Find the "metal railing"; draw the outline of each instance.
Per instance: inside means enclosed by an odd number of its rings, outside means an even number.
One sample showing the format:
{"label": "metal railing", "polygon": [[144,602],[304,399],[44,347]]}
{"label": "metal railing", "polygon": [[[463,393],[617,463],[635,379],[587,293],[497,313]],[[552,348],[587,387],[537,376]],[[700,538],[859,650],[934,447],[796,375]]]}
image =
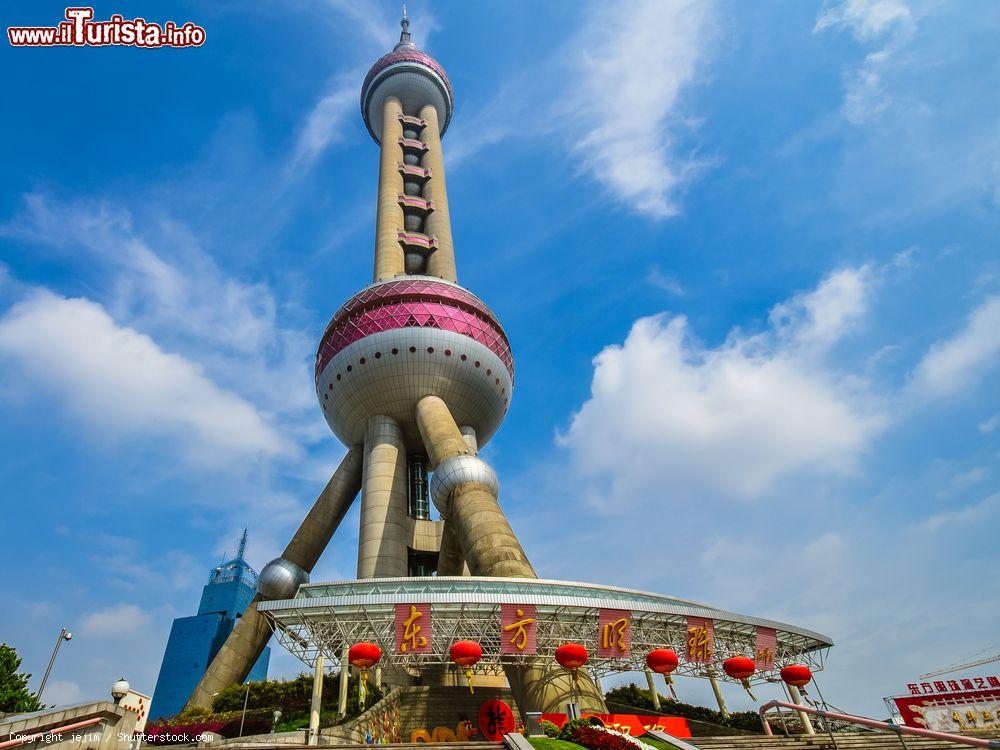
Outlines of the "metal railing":
{"label": "metal railing", "polygon": [[[813,715],[824,719],[828,727],[831,721],[848,723],[897,734],[903,742],[903,735],[909,735],[952,742],[992,750],[1000,750],[1000,741],[912,727],[848,714],[836,713],[784,701],[774,700],[761,706],[759,713],[766,735],[774,735],[765,713],[772,708],[785,708],[798,712]],[[836,747],[836,741],[831,732],[831,739]]]}

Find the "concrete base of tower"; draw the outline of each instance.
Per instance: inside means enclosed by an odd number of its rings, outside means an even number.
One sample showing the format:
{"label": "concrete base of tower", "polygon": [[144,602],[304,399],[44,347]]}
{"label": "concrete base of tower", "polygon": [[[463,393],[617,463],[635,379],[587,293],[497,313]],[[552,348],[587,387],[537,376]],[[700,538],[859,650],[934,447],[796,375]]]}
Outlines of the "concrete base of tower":
{"label": "concrete base of tower", "polygon": [[606,713],[607,709],[603,696],[595,683],[582,669],[576,684],[565,669],[539,659],[530,667],[509,666],[505,671],[514,699],[521,711],[540,711],[544,713],[565,713],[567,703],[578,702],[582,713]]}

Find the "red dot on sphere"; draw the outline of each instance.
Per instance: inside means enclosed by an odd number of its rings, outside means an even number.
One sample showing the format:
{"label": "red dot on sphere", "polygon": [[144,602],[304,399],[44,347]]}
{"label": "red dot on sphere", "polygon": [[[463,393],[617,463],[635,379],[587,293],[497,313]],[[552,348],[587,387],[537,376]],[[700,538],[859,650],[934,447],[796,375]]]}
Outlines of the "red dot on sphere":
{"label": "red dot on sphere", "polygon": [[394,355],[398,355],[398,348],[393,348],[390,352]]}
{"label": "red dot on sphere", "polygon": [[479,661],[482,657],[482,648],[479,643],[469,640],[464,640],[457,642],[451,646],[449,653],[449,657],[452,662],[462,666],[470,667]]}
{"label": "red dot on sphere", "polygon": [[429,354],[433,354],[434,353],[434,349],[433,347],[429,347],[428,346],[427,351]]}
{"label": "red dot on sphere", "polygon": [[780,670],[780,678],[787,684],[797,687],[804,687],[812,678],[812,674],[810,669],[804,665],[793,664],[785,667]]}
{"label": "red dot on sphere", "polygon": [[463,361],[463,362],[467,360],[467,355],[463,354],[460,357],[461,361]]}
{"label": "red dot on sphere", "polygon": [[667,649],[654,649],[647,654],[646,659],[646,664],[651,670],[660,674],[668,674],[674,671],[677,667],[679,663],[678,655],[673,650]]}
{"label": "red dot on sphere", "polygon": [[480,361],[475,361],[473,365],[477,368],[479,368],[481,364]]}
{"label": "red dot on sphere", "polygon": [[352,365],[347,365],[346,370],[349,372],[351,372],[353,368]]}
{"label": "red dot on sphere", "polygon": [[376,352],[374,356],[376,359],[380,359],[382,355],[381,352]]}
{"label": "red dot on sphere", "polygon": [[743,680],[748,678],[753,675],[756,667],[755,662],[748,657],[742,656],[736,656],[728,659],[723,662],[723,669],[731,678]]}
{"label": "red dot on sphere", "polygon": [[366,364],[366,358],[362,357],[361,359],[360,357],[359,363],[362,365]]}
{"label": "red dot on sphere", "polygon": [[[338,381],[342,379],[342,376],[339,372],[336,376],[336,378]],[[331,385],[331,390],[332,388],[332,383]]]}
{"label": "red dot on sphere", "polygon": [[583,645],[576,643],[567,643],[557,648],[555,652],[555,658],[558,663],[565,668],[570,669],[578,669],[588,662],[589,655],[587,650]]}
{"label": "red dot on sphere", "polygon": [[452,354],[451,350],[450,349],[446,349],[444,352],[445,356],[451,356]]}
{"label": "red dot on sphere", "polygon": [[409,353],[415,353],[416,351],[416,347],[414,346],[409,347]]}
{"label": "red dot on sphere", "polygon": [[367,642],[359,642],[350,647],[349,652],[349,662],[358,669],[368,669],[380,660],[382,653],[380,647],[373,643]]}

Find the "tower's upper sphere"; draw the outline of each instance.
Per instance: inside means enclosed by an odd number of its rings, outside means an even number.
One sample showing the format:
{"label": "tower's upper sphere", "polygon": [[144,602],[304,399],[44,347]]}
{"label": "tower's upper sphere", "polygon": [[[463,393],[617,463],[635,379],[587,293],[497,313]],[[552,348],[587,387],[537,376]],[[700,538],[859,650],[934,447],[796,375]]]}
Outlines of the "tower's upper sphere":
{"label": "tower's upper sphere", "polygon": [[403,30],[400,41],[391,52],[376,61],[367,74],[361,92],[361,110],[367,129],[375,141],[379,144],[382,130],[383,105],[386,98],[391,96],[400,100],[403,110],[416,116],[425,105],[432,104],[436,108],[442,137],[448,128],[454,107],[454,94],[449,80],[443,68],[434,58],[419,50],[411,40],[408,30],[408,21],[404,16],[402,23]]}

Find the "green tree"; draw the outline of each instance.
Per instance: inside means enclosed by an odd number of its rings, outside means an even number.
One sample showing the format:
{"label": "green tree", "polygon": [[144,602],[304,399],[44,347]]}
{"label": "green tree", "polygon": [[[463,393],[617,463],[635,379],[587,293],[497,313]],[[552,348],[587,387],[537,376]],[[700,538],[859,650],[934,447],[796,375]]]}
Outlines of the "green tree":
{"label": "green tree", "polygon": [[26,713],[40,710],[44,707],[37,699],[36,695],[29,690],[27,685],[31,675],[17,672],[22,662],[15,649],[3,642],[0,646],[0,712],[7,713]]}

